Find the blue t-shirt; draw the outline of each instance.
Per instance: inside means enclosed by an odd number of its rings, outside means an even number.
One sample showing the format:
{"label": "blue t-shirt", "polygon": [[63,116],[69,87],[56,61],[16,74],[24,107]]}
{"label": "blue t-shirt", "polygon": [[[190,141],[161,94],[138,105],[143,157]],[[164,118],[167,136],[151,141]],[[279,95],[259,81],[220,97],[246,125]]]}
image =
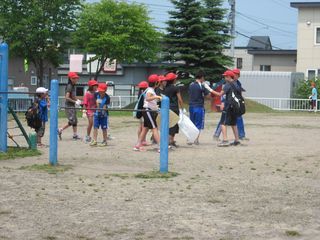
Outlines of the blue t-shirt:
{"label": "blue t-shirt", "polygon": [[39,116],[42,122],[47,122],[48,120],[48,113],[47,100],[45,99],[41,99],[37,98],[35,101],[38,105],[39,112]]}
{"label": "blue t-shirt", "polygon": [[189,89],[189,106],[192,107],[204,107],[204,96],[209,94],[209,91],[204,88],[201,84],[197,82],[194,82],[190,84]]}
{"label": "blue t-shirt", "polygon": [[312,89],[312,100],[317,100],[317,90],[314,86]]}
{"label": "blue t-shirt", "polygon": [[[108,105],[110,104],[110,98],[108,94],[106,94],[102,99],[100,95],[101,94],[96,94],[96,100],[101,99],[101,104],[100,102],[98,108],[100,109],[104,108],[105,105],[108,109]],[[108,111],[106,110],[99,110],[101,111],[96,111],[96,116],[100,117],[104,117],[108,116]]]}

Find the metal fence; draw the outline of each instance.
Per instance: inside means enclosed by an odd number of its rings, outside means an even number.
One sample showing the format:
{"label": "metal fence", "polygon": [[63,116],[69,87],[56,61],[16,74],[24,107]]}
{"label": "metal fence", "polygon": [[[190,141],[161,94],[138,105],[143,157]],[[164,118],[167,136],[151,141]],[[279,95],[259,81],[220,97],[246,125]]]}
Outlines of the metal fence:
{"label": "metal fence", "polygon": [[[304,99],[284,98],[264,98],[250,97],[246,97],[246,99],[252,100],[258,103],[262,104],[275,110],[288,111],[306,111],[310,110],[310,100],[308,99]],[[319,105],[318,101],[320,101],[318,99],[316,108],[317,110]]]}
{"label": "metal fence", "polygon": [[8,101],[8,106],[12,108],[15,112],[26,112],[32,104],[34,100],[34,98],[16,98],[18,99],[13,98],[9,98]]}

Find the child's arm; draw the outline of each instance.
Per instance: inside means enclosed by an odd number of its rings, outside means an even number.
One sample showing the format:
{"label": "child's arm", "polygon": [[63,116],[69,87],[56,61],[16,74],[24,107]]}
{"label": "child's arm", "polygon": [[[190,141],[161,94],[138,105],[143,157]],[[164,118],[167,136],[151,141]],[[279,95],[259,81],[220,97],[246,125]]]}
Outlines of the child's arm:
{"label": "child's arm", "polygon": [[155,100],[160,100],[161,102],[162,98],[163,97],[156,95],[152,95],[151,93],[147,93],[146,97],[146,101],[149,101],[147,102]]}

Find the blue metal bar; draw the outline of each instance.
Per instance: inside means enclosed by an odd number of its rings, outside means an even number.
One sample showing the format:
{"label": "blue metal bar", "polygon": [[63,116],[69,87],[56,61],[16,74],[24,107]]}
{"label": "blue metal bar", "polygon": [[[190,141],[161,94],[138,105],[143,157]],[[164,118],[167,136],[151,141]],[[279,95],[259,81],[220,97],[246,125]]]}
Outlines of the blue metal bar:
{"label": "blue metal bar", "polygon": [[51,86],[50,107],[50,142],[49,161],[50,165],[54,165],[53,166],[57,165],[58,161],[57,162],[58,143],[57,145],[58,138],[57,134],[58,128],[58,101],[59,85],[58,80],[51,80]]}
{"label": "blue metal bar", "polygon": [[168,173],[168,154],[169,134],[169,98],[163,95],[162,94],[161,108],[160,112],[161,116],[161,120],[160,137],[161,135],[160,142],[160,173]]}
{"label": "blue metal bar", "polygon": [[[7,122],[8,116],[7,118],[8,104],[8,95],[6,94],[1,94],[0,101],[0,151],[3,152],[7,152]],[[8,90],[8,46],[5,42],[0,45],[0,91],[3,92],[7,92]]]}

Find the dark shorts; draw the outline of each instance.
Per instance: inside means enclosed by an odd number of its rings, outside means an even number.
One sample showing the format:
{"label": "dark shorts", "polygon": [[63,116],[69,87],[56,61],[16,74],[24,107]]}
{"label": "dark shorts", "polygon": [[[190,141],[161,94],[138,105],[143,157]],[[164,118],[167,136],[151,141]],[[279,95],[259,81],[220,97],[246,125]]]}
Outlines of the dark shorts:
{"label": "dark shorts", "polygon": [[228,110],[227,111],[223,111],[221,117],[221,124],[224,125],[231,126],[235,126],[237,123],[237,118],[238,118],[236,114],[235,115],[232,111]]}
{"label": "dark shorts", "polygon": [[312,108],[315,108],[316,106],[316,104],[317,100],[312,100]]}
{"label": "dark shorts", "polygon": [[[144,122],[144,127],[148,128],[149,129],[153,129],[157,128],[157,124],[156,120],[158,113],[156,112],[142,112],[142,114]],[[149,108],[148,110],[150,110]]]}
{"label": "dark shorts", "polygon": [[99,129],[101,126],[101,129],[106,130],[104,129],[108,129],[108,116],[100,117],[102,116],[96,116],[95,114],[94,119],[94,129]]}
{"label": "dark shorts", "polygon": [[[173,127],[169,128],[169,135],[174,136],[174,135],[179,133],[179,128],[178,124],[174,125]],[[177,114],[179,117],[179,109],[170,109]]]}
{"label": "dark shorts", "polygon": [[199,130],[200,130],[204,129],[205,111],[203,107],[189,107],[190,117],[190,119]]}
{"label": "dark shorts", "polygon": [[44,136],[45,130],[45,124],[46,123],[42,122],[42,126],[40,128],[36,129],[35,128],[35,132],[36,132],[38,137],[40,137],[40,138]]}
{"label": "dark shorts", "polygon": [[77,118],[77,114],[75,109],[66,109],[66,115],[68,119],[68,124],[71,126],[77,126],[78,121]]}

